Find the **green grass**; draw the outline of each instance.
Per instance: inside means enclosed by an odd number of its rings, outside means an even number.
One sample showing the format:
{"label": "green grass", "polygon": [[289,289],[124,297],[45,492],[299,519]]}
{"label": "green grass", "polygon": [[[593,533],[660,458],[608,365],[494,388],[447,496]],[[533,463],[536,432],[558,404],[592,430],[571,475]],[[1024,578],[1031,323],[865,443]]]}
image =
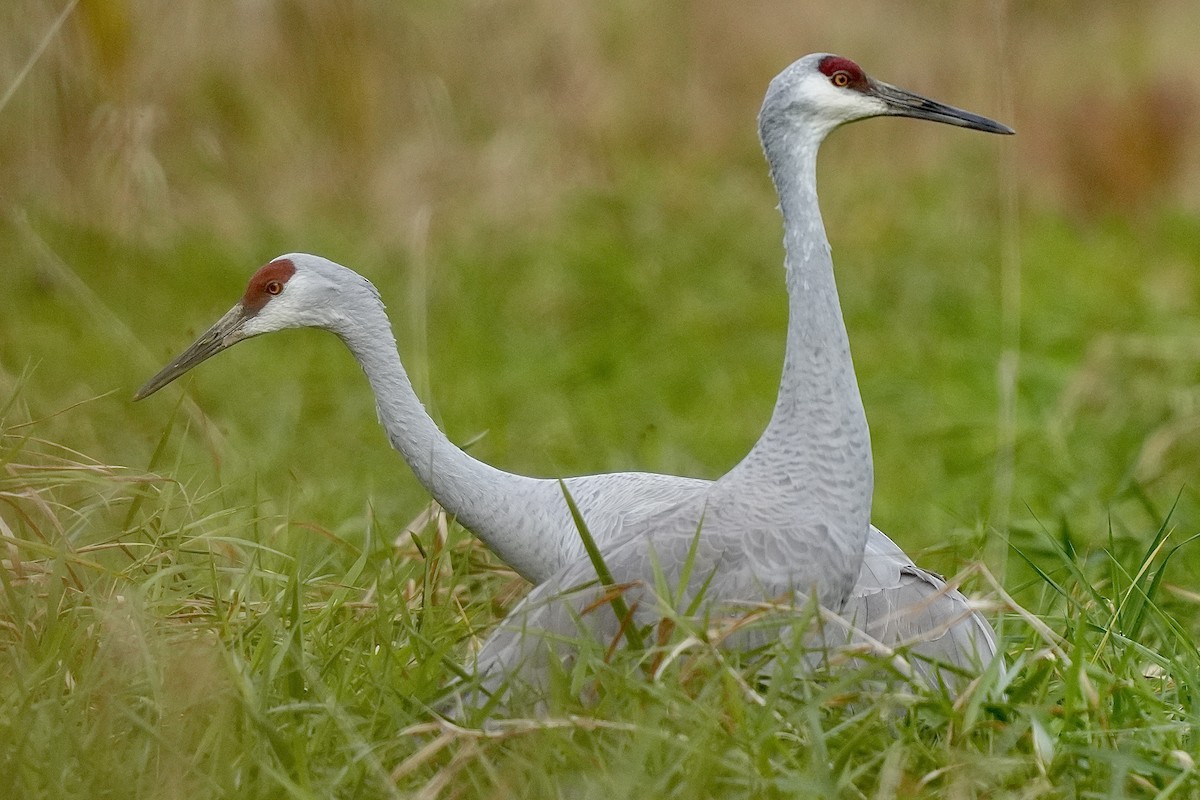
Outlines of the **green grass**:
{"label": "green grass", "polygon": [[44,441],[11,407],[4,417],[3,460],[6,532],[4,680],[0,703],[0,780],[6,796],[274,797],[343,796],[646,796],[754,797],[823,796],[1021,796],[1036,794],[1186,797],[1200,789],[1191,754],[1200,713],[1190,688],[1200,676],[1200,657],[1160,581],[1171,554],[1165,527],[1142,554],[1123,560],[1112,542],[1105,553],[1082,554],[1067,532],[1036,534],[1054,556],[1029,558],[1040,572],[1039,627],[1009,614],[1006,643],[1014,674],[1003,683],[992,673],[956,705],[937,695],[889,695],[884,703],[856,701],[855,672],[821,682],[782,682],[753,690],[747,668],[696,645],[648,683],[627,654],[606,665],[592,652],[570,679],[598,686],[599,701],[585,709],[561,686],[546,721],[515,720],[484,731],[438,723],[427,711],[463,650],[458,641],[488,616],[478,600],[503,584],[480,574],[471,543],[455,536],[447,548],[435,525],[416,532],[422,548],[393,548],[372,520],[358,545],[249,505],[231,507],[219,492],[205,494],[154,475],[106,466]]}
{"label": "green grass", "polygon": [[[1090,336],[1086,309],[1029,314],[1024,363],[1012,525],[1002,532],[986,525],[996,413],[982,400],[993,373],[974,353],[995,337],[995,318],[930,293],[923,302],[917,343],[871,327],[881,315],[855,296],[898,284],[866,253],[839,253],[841,263],[868,276],[844,291],[881,469],[877,520],[914,550],[928,544],[921,561],[953,570],[991,536],[1011,539],[1006,588],[1045,625],[1040,631],[1016,614],[1004,614],[1005,649],[1016,669],[1006,700],[985,691],[959,707],[925,696],[902,718],[892,706],[847,704],[848,685],[794,687],[748,703],[735,669],[707,655],[649,685],[633,671],[597,666],[605,702],[587,709],[559,695],[549,725],[522,722],[486,732],[437,725],[426,710],[465,653],[463,639],[496,619],[520,585],[486,567],[494,562],[453,528],[445,550],[433,528],[417,527],[424,557],[403,531],[425,501],[376,428],[362,377],[335,341],[310,333],[253,341],[207,366],[193,380],[192,401],[128,404],[128,392],[158,364],[142,350],[114,369],[128,378],[74,388],[81,395],[117,390],[72,408],[65,366],[44,361],[11,378],[3,441],[6,538],[3,725],[0,738],[6,796],[305,796],[643,795],[785,797],[797,791],[852,796],[1024,796],[1024,792],[1186,797],[1200,789],[1191,761],[1199,717],[1191,694],[1200,666],[1195,646],[1194,545],[1171,551],[1195,530],[1195,495],[1180,475],[1186,435],[1150,461],[1151,440],[1186,426],[1176,409],[1192,375],[1170,348],[1183,333],[1138,301],[1117,266],[1153,241],[1118,225],[1094,229],[1075,245],[1076,228],[1045,218],[1024,241],[1030,266],[1074,251],[1100,276],[1088,296],[1104,291],[1129,319],[1109,350],[1087,356],[1078,376],[1067,343]],[[604,341],[572,343],[568,325],[596,282],[608,281],[620,317],[639,314],[638,264],[607,262],[608,277],[593,263],[558,314],[570,354],[522,355],[522,347],[556,337],[551,325],[489,339],[486,331],[514,324],[517,313],[465,291],[429,301],[476,311],[443,337],[430,325],[431,384],[452,386],[488,375],[488,364],[514,365],[471,393],[433,391],[443,420],[482,416],[498,426],[477,447],[514,470],[573,471],[639,464],[683,472],[717,469],[697,456],[624,439],[628,420],[688,387],[685,345],[703,314],[701,288],[684,289],[683,319],[647,335],[679,338],[645,347],[674,355],[652,370],[615,359],[583,380],[572,377],[576,362],[604,357]],[[704,383],[708,403],[663,414],[657,438],[702,452],[705,440],[734,457],[767,412],[780,311],[742,285],[746,337],[713,336],[691,362],[742,366],[751,378]],[[580,230],[613,248],[638,210],[586,200],[561,236],[570,242]],[[538,279],[535,253],[565,246],[544,235],[491,257],[507,268],[513,298]],[[637,398],[615,419],[594,388],[575,406],[535,386],[598,381],[611,396]],[[41,341],[65,336],[68,305],[53,295],[40,300]],[[168,261],[201,267],[223,257],[189,240]],[[1030,268],[1026,309],[1062,285]],[[112,343],[81,341],[74,365],[113,364],[98,353]],[[118,287],[83,324],[105,330],[104,314],[122,301]],[[930,244],[911,234],[895,258],[919,261]],[[468,241],[445,271],[467,270],[481,256]],[[585,425],[591,436],[548,433],[541,422]],[[605,341],[614,338],[605,319],[573,323]],[[123,454],[98,463],[57,443],[82,442],[87,451]],[[50,229],[84,285],[97,281]],[[978,287],[939,276],[941,290],[968,297]],[[719,303],[738,306],[738,289],[714,290]],[[239,289],[212,290],[214,313]],[[488,389],[513,405],[503,413],[481,395]],[[134,317],[170,335],[168,319]],[[758,335],[766,353],[741,354]],[[692,254],[661,268],[679,274]],[[479,429],[459,422],[460,440]]]}
{"label": "green grass", "polygon": [[[22,0],[0,11],[0,87],[15,85],[0,130],[0,797],[1033,797],[1195,797],[1200,673],[1196,464],[1200,462],[1200,221],[1194,212],[1194,128],[1144,121],[1137,97],[1187,98],[1170,42],[1195,27],[1195,4],[1164,0],[1143,16],[1098,9],[1094,28],[1035,6],[1008,9],[1005,58],[995,23],[969,6],[887,10],[888,31],[858,30],[882,5],[837,12],[770,3],[734,14],[722,3],[683,8],[619,4],[604,14],[580,4],[353,5],[338,13],[304,2],[260,14],[82,2],[19,84],[11,84],[61,8]],[[822,159],[821,193],[876,456],[875,521],[927,566],[953,574],[981,558],[1004,592],[976,573],[966,588],[993,603],[1013,674],[989,677],[957,706],[927,693],[863,703],[853,675],[759,687],[748,664],[698,645],[649,682],[630,653],[607,664],[590,652],[556,690],[547,723],[520,718],[485,730],[439,724],[428,709],[476,642],[525,588],[457,527],[422,517],[429,500],[381,435],[362,373],[332,336],[296,331],[239,345],[170,390],[135,406],[132,391],[237,299],[254,267],[291,249],[318,252],[362,271],[380,287],[419,391],[452,438],[501,468],[546,476],[634,468],[713,478],[739,459],[762,430],[773,402],[786,323],[778,214],[750,123],[767,79],[790,59],[810,49],[841,49],[884,78],[1014,122],[1020,135],[1007,141],[887,119],[837,132]],[[1011,417],[1002,410],[997,364],[1014,345],[1020,354]],[[1004,264],[1019,273],[1020,307],[1003,298]],[[601,686],[595,706],[580,705],[571,688]],[[1165,167],[1177,182],[1142,183]],[[1133,159],[1127,140],[1154,145]]]}

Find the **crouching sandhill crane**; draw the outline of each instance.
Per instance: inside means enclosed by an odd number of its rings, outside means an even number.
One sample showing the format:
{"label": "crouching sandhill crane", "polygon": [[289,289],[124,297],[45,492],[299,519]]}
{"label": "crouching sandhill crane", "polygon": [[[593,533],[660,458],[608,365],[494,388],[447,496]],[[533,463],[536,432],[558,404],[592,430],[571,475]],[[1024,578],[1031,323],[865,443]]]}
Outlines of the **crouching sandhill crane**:
{"label": "crouching sandhill crane", "polygon": [[[737,596],[739,584],[765,561],[793,587],[819,585],[821,599],[844,614],[871,637],[889,646],[913,641],[915,654],[961,668],[976,669],[996,655],[992,631],[961,594],[918,567],[884,534],[867,524],[871,479],[869,446],[814,189],[816,149],[825,134],[844,121],[875,115],[910,115],[1004,134],[1006,127],[871,80],[849,60],[819,54],[799,61],[774,80],[761,119],[761,133],[785,218],[790,319],[783,382],[770,426],[749,457],[719,483],[648,473],[616,473],[568,478],[565,483],[607,559],[626,538],[645,531],[661,558],[672,552],[683,521],[703,507],[722,510],[720,527],[704,519],[705,550],[739,576],[721,585],[721,592]],[[318,326],[337,334],[360,362],[374,391],[380,419],[393,444],[436,500],[521,574],[537,584],[554,578],[538,598],[554,595],[565,586],[563,568],[580,561],[584,550],[557,481],[513,475],[481,463],[450,443],[424,410],[403,368],[382,302],[372,285],[356,273],[317,256],[294,254],[274,259],[253,276],[240,302],[136,394],[140,400],[211,356],[245,338],[285,328]],[[503,668],[511,649],[503,635],[489,642],[480,664]],[[952,674],[926,670],[922,673],[932,684]],[[635,559],[618,566],[633,575]]]}

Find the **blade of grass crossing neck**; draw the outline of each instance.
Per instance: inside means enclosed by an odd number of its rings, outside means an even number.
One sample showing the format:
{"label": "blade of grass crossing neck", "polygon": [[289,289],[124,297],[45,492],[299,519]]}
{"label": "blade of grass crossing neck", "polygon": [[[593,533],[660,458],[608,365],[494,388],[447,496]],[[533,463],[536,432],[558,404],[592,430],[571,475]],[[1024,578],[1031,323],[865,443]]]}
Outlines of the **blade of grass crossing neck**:
{"label": "blade of grass crossing neck", "polygon": [[[604,560],[602,555],[564,481],[559,478],[559,483],[574,523],[590,560],[602,584],[607,588],[615,587],[615,581]],[[639,650],[644,649],[644,640],[634,624],[628,607],[621,592],[614,592],[609,602],[619,621],[628,621],[625,632],[630,645]]]}

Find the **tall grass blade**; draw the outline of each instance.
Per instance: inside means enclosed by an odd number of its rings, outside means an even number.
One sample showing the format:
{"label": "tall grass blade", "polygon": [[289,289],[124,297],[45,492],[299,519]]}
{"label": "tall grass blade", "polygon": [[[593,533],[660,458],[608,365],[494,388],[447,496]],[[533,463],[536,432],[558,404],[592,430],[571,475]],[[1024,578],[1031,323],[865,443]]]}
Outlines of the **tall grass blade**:
{"label": "tall grass blade", "polygon": [[559,484],[576,528],[590,560],[602,585],[609,590],[609,602],[617,618],[623,626],[626,639],[633,649],[644,650],[645,644],[641,633],[638,629],[620,588],[616,583],[565,482],[560,478]]}

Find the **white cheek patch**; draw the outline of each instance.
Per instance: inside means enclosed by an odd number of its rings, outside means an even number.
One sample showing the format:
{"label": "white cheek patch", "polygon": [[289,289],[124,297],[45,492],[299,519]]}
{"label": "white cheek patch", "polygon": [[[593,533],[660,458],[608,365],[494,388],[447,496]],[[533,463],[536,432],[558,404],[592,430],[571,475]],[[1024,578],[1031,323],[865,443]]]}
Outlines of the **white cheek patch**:
{"label": "white cheek patch", "polygon": [[287,302],[287,296],[286,292],[268,302],[253,316],[248,319],[243,327],[248,335],[255,335],[283,329],[305,327],[311,324],[311,320],[304,314],[303,310]]}

